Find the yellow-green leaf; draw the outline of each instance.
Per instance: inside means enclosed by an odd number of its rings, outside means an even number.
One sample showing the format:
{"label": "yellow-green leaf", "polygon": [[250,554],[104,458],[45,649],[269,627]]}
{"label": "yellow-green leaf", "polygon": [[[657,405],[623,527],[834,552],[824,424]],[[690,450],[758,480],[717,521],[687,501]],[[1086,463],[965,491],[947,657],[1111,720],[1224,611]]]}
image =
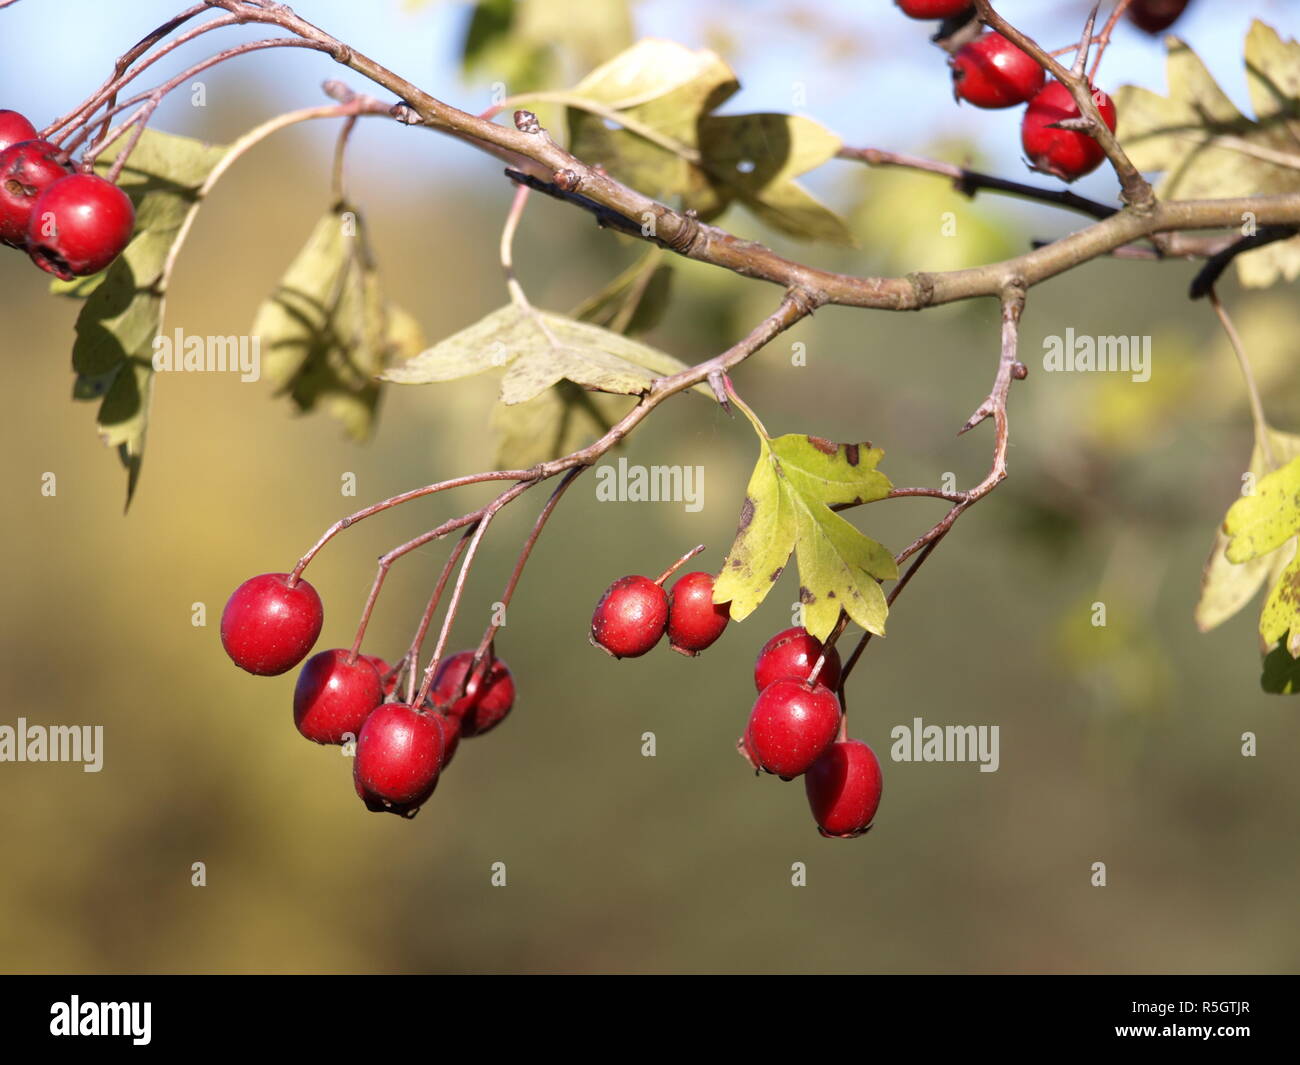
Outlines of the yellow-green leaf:
{"label": "yellow-green leaf", "polygon": [[1222,528],[1229,541],[1225,553],[1229,562],[1242,563],[1266,554],[1280,547],[1300,529],[1300,457],[1259,479],[1254,486],[1254,491],[1242,496],[1229,508]]}
{"label": "yellow-green leaf", "polygon": [[829,634],[843,609],[856,624],[883,636],[888,608],[878,582],[899,576],[892,554],[831,509],[832,505],[865,502],[885,497],[893,486],[875,467],[884,453],[868,444],[835,444],[816,437],[792,434],[771,439],[749,411],[742,407],[760,437],[760,456],[748,485],[736,537],[715,584],[714,601],[731,603],[731,615],[739,621],[754,611],[775,584],[794,550],[798,564],[805,628],[821,639]]}

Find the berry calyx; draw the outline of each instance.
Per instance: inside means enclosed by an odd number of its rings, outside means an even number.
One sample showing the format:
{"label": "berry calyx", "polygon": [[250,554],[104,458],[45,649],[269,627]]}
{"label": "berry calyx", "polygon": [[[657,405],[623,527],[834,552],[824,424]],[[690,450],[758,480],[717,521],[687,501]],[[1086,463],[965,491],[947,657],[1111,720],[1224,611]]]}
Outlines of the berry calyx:
{"label": "berry calyx", "polygon": [[67,168],[60,160],[60,150],[48,141],[28,140],[11,145],[0,153],[0,243],[15,247],[25,247],[34,207],[40,196],[57,182],[70,176]]}
{"label": "berry calyx", "polygon": [[[1056,123],[1081,117],[1079,109],[1065,84],[1052,80],[1030,102],[1022,122],[1022,147],[1035,169],[1071,182],[1095,170],[1106,156],[1096,140],[1087,133],[1051,127]],[[1094,90],[1093,96],[1103,121],[1113,131],[1116,126],[1116,109],[1110,97],[1100,90]]]}
{"label": "berry calyx", "polygon": [[36,129],[27,118],[18,112],[6,109],[0,109],[0,153],[13,144],[37,139],[38,135]]}
{"label": "berry calyx", "polygon": [[653,648],[665,631],[668,615],[667,597],[661,585],[643,576],[626,576],[615,581],[602,596],[595,609],[591,625],[591,641],[614,657],[619,658],[639,657]]}
{"label": "berry calyx", "polygon": [[232,593],[223,610],[221,625],[221,641],[227,653],[236,665],[250,673],[262,676],[280,675],[298,665],[312,648],[323,626],[323,606],[313,586],[302,578],[290,585],[288,573],[267,573],[248,579]]}
{"label": "berry calyx", "polygon": [[368,716],[383,699],[381,679],[374,665],[363,656],[353,659],[349,650],[333,649],[316,654],[307,661],[298,677],[293,700],[295,725],[304,737],[320,744],[342,744],[347,737],[356,738]]}
{"label": "berry calyx", "polygon": [[64,280],[97,273],[111,264],[129,243],[134,229],[134,208],[128,196],[117,186],[93,174],[71,174],[50,185],[33,204],[27,228],[27,246],[32,259],[42,269]]}
{"label": "berry calyx", "polygon": [[810,767],[804,777],[807,799],[821,835],[830,838],[853,838],[866,832],[870,827],[879,806],[883,784],[880,764],[873,750],[863,741],[850,739],[833,743]]}
{"label": "berry calyx", "polygon": [[412,816],[435,789],[445,758],[444,726],[439,715],[421,712],[406,704],[386,703],[376,708],[365,721],[358,739],[353,771],[355,789],[370,810]]}
{"label": "berry calyx", "polygon": [[730,619],[729,604],[714,604],[713,599],[714,577],[706,572],[690,572],[677,579],[670,593],[666,628],[672,649],[688,656],[694,656],[714,643],[725,629]]}
{"label": "berry calyx", "polygon": [[819,684],[810,688],[802,682],[788,679],[777,681],[765,688],[753,706],[744,738],[744,749],[762,770],[788,780],[805,772],[835,740],[840,726],[841,712],[839,701],[829,689]]}
{"label": "berry calyx", "polygon": [[915,19],[944,19],[964,13],[972,6],[970,0],[895,0],[895,4],[906,15]]}
{"label": "berry calyx", "polygon": [[[770,638],[760,651],[756,661],[754,676],[756,689],[761,692],[775,681],[789,679],[806,681],[822,653],[823,643],[801,627],[791,627]],[[841,660],[837,649],[832,646],[816,682],[834,691],[838,689],[841,672]]]}
{"label": "berry calyx", "polygon": [[438,670],[430,693],[432,704],[450,718],[459,719],[459,733],[467,738],[481,735],[495,727],[512,709],[515,697],[515,686],[511,672],[503,661],[493,658],[486,658],[467,679],[474,656],[474,651],[463,651],[452,656],[442,663]]}
{"label": "berry calyx", "polygon": [[1128,10],[1128,16],[1133,23],[1148,34],[1158,34],[1170,27],[1182,14],[1190,0],[1134,0]]}
{"label": "berry calyx", "polygon": [[998,32],[988,32],[964,45],[950,60],[955,96],[985,110],[1006,108],[1028,101],[1043,88],[1045,79],[1044,71],[1035,60]]}

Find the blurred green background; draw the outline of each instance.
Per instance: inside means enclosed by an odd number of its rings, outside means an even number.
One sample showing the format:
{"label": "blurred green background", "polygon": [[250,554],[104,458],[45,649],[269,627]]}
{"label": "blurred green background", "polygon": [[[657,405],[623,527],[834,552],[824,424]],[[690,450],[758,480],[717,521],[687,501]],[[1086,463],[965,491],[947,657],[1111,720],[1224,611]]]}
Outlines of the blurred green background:
{"label": "blurred green background", "polygon": [[[853,843],[817,836],[800,785],[751,776],[733,749],[751,704],[753,654],[789,617],[797,586],[788,574],[760,611],[694,661],[667,652],[615,663],[586,644],[591,605],[616,575],[657,572],[695,542],[715,567],[729,544],[756,446],[750,429],[697,395],[671,401],[636,433],[623,453],[634,463],[704,465],[706,505],[597,503],[591,474],[577,482],[538,545],[497,646],[520,685],[516,712],[492,735],[468,742],[415,821],[368,814],[352,792],[349,758],[300,739],[290,717],[293,676],[257,680],[233,668],[218,645],[219,612],[229,591],[251,573],[287,569],[334,519],[368,501],[491,464],[493,380],[386,391],[376,438],[357,447],[324,415],[296,418],[268,386],[207,374],[167,374],[158,382],[139,497],[124,518],[122,471],[92,432],[93,408],[70,401],[72,303],[46,297],[44,278],[14,253],[0,259],[7,404],[0,430],[7,484],[0,723],[103,724],[104,771],[89,775],[74,765],[0,764],[6,859],[0,865],[0,968],[13,972],[623,971],[1176,972],[1294,971],[1300,963],[1300,779],[1292,768],[1300,737],[1297,702],[1260,693],[1254,605],[1210,635],[1191,624],[1203,559],[1251,449],[1244,391],[1208,307],[1184,299],[1194,265],[1101,261],[1034,291],[1024,323],[1029,378],[1012,392],[1011,479],[965,517],[899,602],[887,638],[871,645],[850,690],[851,729],[883,757],[886,792],[874,830]],[[877,443],[895,484],[975,483],[987,467],[991,430],[953,435],[987,391],[997,359],[997,308],[975,304],[904,316],[826,308],[742,367],[736,385],[772,429]],[[510,193],[497,164],[441,142],[376,120],[359,128],[349,169],[390,293],[438,339],[505,301],[495,242]],[[201,214],[177,276],[167,323],[197,335],[242,333],[328,202],[329,128],[291,130],[238,164]],[[861,247],[849,253],[795,246],[732,214],[735,229],[822,264],[861,273],[975,265],[1081,224],[1046,209],[958,198],[940,180],[833,166],[818,191],[851,216]],[[536,304],[565,311],[613,276],[639,252],[559,204],[534,200],[518,236],[518,273]],[[309,570],[327,606],[321,648],[348,644],[379,554],[484,498],[472,493],[414,503],[348,530]],[[776,304],[778,290],[687,264],[676,276],[676,303],[652,342],[691,362],[723,349]],[[1222,287],[1264,384],[1273,424],[1300,429],[1294,291],[1242,293],[1232,278]],[[311,80],[335,73],[320,59],[275,98],[279,66],[251,61],[240,75],[213,74],[206,110],[178,109],[163,128],[223,141],[275,110],[310,102]],[[1153,336],[1151,382],[1041,372],[1042,339],[1072,326],[1078,333]],[[929,723],[1001,726],[1001,768],[889,762],[890,728],[919,716]],[[509,508],[487,539],[453,643],[476,640],[542,497]],[[392,655],[404,647],[444,556],[435,546],[394,568],[372,625],[369,651]],[[865,507],[857,522],[896,550],[940,515],[929,500]],[[924,112],[895,148],[979,160],[969,144],[928,141]],[[1107,628],[1087,624],[1092,602],[1107,603]],[[956,212],[958,237],[939,236],[942,212]],[[393,9],[391,33],[424,18]],[[192,862],[206,863],[207,887],[190,886]],[[1107,863],[1108,887],[1089,886],[1096,861]],[[1258,757],[1240,755],[1245,731],[1258,735]],[[793,862],[807,863],[807,887],[791,886]],[[658,757],[640,756],[645,731],[656,733]],[[339,495],[346,472],[357,474],[357,498]],[[494,862],[507,864],[508,886],[491,886]],[[58,475],[56,497],[39,493],[43,473]],[[206,604],[207,626],[191,625],[192,604]],[[793,344],[806,344],[807,366],[791,365]]]}

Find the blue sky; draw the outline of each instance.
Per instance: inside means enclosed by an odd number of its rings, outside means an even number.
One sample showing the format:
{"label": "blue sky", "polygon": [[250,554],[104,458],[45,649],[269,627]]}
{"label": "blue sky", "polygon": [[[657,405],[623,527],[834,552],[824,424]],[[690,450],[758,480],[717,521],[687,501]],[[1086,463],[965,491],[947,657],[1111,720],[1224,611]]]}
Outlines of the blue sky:
{"label": "blue sky", "polygon": [[[804,85],[807,102],[797,108],[829,125],[849,143],[917,151],[934,139],[954,135],[976,139],[996,169],[1013,177],[1021,173],[1015,112],[983,112],[953,105],[939,53],[924,42],[930,25],[905,19],[888,0],[821,0],[803,5],[762,0],[641,0],[635,6],[638,32],[701,46],[709,40],[709,22],[724,28],[745,45],[736,62],[745,88],[728,110],[792,110],[792,85]],[[0,36],[6,61],[0,72],[0,105],[26,111],[39,125],[86,95],[102,78],[122,47],[181,7],[179,0],[132,0],[105,4],[102,0],[23,0],[0,12]],[[470,5],[439,0],[412,14],[397,0],[299,0],[298,12],[452,103],[474,110],[487,104],[486,85],[465,85],[457,74],[456,53]],[[1255,13],[1290,36],[1300,35],[1300,4],[1293,0],[1195,0],[1177,30],[1205,59],[1231,97],[1245,105],[1240,45]],[[271,94],[266,113],[319,101],[318,82],[338,72],[317,54],[278,52],[237,59],[221,77],[212,76],[211,110],[218,110],[223,86]],[[1164,78],[1161,44],[1122,26],[1101,73],[1103,87],[1127,80],[1162,90]],[[1052,45],[1065,45],[1081,25],[1086,8],[1077,0],[1004,0],[1002,12]],[[825,56],[827,25],[835,43],[855,42],[862,56],[850,62],[829,63]],[[781,14],[794,9],[822,25],[823,33],[794,31]],[[437,154],[453,166],[468,165],[472,154],[455,144]],[[188,122],[174,107],[160,113],[159,124],[183,133]],[[192,59],[211,46],[199,41],[185,55]],[[159,64],[161,74],[180,69],[179,65]],[[228,42],[244,31],[226,31],[221,36]]]}

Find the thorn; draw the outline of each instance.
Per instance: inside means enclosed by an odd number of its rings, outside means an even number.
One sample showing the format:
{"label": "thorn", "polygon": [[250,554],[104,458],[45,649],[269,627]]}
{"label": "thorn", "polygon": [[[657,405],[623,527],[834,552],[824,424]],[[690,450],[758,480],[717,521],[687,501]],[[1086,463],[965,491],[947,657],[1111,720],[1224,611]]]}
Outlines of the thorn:
{"label": "thorn", "polygon": [[1095,127],[1093,120],[1085,116],[1080,116],[1063,119],[1057,122],[1048,124],[1043,128],[1056,129],[1086,133],[1091,133]]}
{"label": "thorn", "polygon": [[985,400],[981,404],[957,433],[958,436],[962,435],[976,427],[993,414],[993,411],[989,405],[989,400]]}

